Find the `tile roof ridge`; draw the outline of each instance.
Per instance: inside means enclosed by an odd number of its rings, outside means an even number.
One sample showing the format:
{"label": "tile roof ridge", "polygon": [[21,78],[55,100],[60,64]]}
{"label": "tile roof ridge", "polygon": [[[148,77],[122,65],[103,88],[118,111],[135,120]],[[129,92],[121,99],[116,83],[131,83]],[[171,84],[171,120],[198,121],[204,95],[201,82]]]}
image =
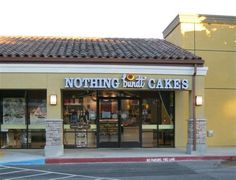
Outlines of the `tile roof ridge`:
{"label": "tile roof ridge", "polygon": [[93,36],[95,37],[85,36],[50,36],[44,35],[46,36],[40,35],[0,35],[0,38],[19,38],[26,39],[24,38],[31,39],[29,38],[36,39],[74,39],[91,40],[108,39],[126,40],[163,40],[165,39],[157,38],[153,38],[131,37],[99,37]]}

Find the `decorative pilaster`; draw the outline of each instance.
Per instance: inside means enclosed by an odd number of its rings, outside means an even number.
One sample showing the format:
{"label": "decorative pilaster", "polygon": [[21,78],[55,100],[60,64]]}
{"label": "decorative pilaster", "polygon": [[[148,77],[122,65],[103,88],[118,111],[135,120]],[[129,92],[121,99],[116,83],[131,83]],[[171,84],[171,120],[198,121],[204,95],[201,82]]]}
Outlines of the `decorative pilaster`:
{"label": "decorative pilaster", "polygon": [[47,157],[56,157],[60,156],[64,154],[63,137],[63,122],[61,119],[57,119],[53,120],[49,119],[51,120],[46,120],[46,145],[44,150],[46,158]]}
{"label": "decorative pilaster", "polygon": [[206,151],[206,119],[196,119],[196,151],[193,151],[193,119],[190,119],[188,122],[188,138],[187,149],[187,153],[190,154],[195,153],[193,152],[200,154],[204,154]]}

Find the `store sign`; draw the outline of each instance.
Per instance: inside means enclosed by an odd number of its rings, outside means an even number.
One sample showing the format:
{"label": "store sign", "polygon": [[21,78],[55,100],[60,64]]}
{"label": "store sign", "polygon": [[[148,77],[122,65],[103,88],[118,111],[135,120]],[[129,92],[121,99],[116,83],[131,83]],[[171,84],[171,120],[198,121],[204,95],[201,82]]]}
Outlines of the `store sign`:
{"label": "store sign", "polygon": [[130,88],[143,88],[147,87],[150,89],[188,89],[189,87],[189,81],[186,79],[156,79],[150,78],[152,79],[147,79],[147,77],[140,75],[127,74],[123,74],[121,78],[69,78],[65,78],[65,88],[77,88],[100,89],[98,88],[107,89]]}

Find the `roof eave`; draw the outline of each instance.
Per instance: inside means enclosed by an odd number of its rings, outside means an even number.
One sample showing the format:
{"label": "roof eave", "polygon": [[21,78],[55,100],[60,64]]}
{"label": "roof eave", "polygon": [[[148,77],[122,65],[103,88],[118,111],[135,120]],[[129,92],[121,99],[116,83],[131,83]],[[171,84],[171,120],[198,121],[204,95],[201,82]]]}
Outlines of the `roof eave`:
{"label": "roof eave", "polygon": [[50,63],[55,64],[55,63],[62,64],[78,64],[76,63],[83,64],[91,64],[91,63],[95,64],[99,63],[100,64],[108,64],[106,63],[113,64],[135,64],[144,65],[149,64],[158,65],[156,64],[163,65],[191,65],[196,64],[199,66],[203,66],[204,62],[203,60],[199,58],[200,59],[168,59],[144,58],[137,59],[133,58],[72,58],[62,58],[54,57],[56,58],[50,57],[51,58],[39,57],[0,57],[0,63],[18,63],[23,64],[27,63],[52,64]]}

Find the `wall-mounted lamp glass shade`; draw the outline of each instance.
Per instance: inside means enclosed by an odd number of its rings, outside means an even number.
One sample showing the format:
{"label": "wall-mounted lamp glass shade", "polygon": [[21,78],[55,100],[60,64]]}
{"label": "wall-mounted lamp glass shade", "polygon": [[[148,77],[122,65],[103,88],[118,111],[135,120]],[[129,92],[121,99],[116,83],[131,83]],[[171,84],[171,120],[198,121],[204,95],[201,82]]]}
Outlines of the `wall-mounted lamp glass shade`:
{"label": "wall-mounted lamp glass shade", "polygon": [[57,103],[57,95],[50,95],[50,105],[56,105]]}
{"label": "wall-mounted lamp glass shade", "polygon": [[199,106],[203,105],[203,97],[201,96],[196,96],[195,99],[195,103],[198,107]]}

